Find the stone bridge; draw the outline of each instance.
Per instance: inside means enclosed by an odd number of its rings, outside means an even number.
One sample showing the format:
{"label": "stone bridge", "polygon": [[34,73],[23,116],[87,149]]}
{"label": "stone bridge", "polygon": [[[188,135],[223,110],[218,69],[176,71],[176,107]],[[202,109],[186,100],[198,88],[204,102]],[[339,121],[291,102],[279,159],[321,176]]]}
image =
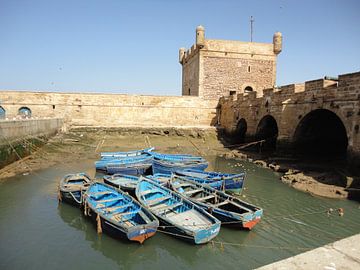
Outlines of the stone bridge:
{"label": "stone bridge", "polygon": [[246,141],[267,139],[268,144],[279,147],[286,145],[293,152],[301,154],[322,155],[344,155],[359,160],[360,152],[360,137],[359,133],[360,115],[360,72],[340,75],[336,78],[327,78],[309,81],[302,84],[293,84],[271,89],[264,89],[262,97],[257,97],[255,92],[221,98],[218,107],[220,125],[240,143]]}

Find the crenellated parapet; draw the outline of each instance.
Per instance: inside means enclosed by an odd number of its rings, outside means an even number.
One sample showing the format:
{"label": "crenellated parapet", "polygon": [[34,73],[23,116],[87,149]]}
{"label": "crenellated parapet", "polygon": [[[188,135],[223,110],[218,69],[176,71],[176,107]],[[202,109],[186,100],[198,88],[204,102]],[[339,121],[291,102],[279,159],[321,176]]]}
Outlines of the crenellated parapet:
{"label": "crenellated parapet", "polygon": [[[285,85],[280,87],[263,89],[262,97],[255,92],[238,94],[236,98],[232,97],[225,97],[221,98],[219,103],[221,107],[220,124],[228,133],[233,133],[237,130],[239,121],[245,122],[247,126],[247,136],[258,136],[260,122],[264,117],[271,116],[277,124],[278,132],[278,139],[283,141],[292,142],[295,137],[295,131],[299,129],[301,121],[314,111],[336,116],[343,124],[347,134],[348,142],[348,150],[355,152],[360,154],[360,72],[356,72],[332,77],[326,77],[319,79],[307,81],[301,84],[293,84]],[[333,130],[330,133],[337,131]],[[325,122],[329,120],[324,119]]]}
{"label": "crenellated parapet", "polygon": [[235,95],[246,92],[257,92],[262,96],[262,90],[276,85],[276,65],[277,57],[282,50],[282,35],[279,31],[274,34],[272,43],[247,42],[235,40],[231,40],[209,39],[205,37],[205,28],[199,25],[196,29],[196,35],[195,44],[188,49],[182,48],[179,49],[179,61],[182,66],[182,94],[197,96],[207,99],[217,99],[223,96]]}

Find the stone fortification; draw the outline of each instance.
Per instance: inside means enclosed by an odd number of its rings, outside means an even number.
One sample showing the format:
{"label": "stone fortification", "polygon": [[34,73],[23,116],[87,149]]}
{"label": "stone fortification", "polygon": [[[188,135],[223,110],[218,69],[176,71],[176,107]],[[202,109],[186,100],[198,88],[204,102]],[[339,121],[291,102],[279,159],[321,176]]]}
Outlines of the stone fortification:
{"label": "stone fortification", "polygon": [[5,110],[5,117],[12,118],[20,113],[20,111],[29,109],[32,117],[55,117],[64,119],[65,124],[72,126],[115,127],[193,127],[208,127],[216,123],[216,108],[218,101],[212,100],[203,100],[197,97],[146,96],[138,95],[104,94],[64,93],[36,92],[14,91],[0,91],[0,106]]}
{"label": "stone fortification", "polygon": [[282,37],[280,32],[274,33],[273,43],[260,43],[223,40],[205,39],[205,29],[200,25],[196,30],[196,43],[190,49],[180,48],[179,53],[179,61],[182,65],[182,95],[199,96],[208,99],[217,98],[252,91],[257,92],[262,95],[262,89],[274,87],[276,78],[276,65],[277,55],[282,51]]}
{"label": "stone fortification", "polygon": [[[322,125],[327,126],[332,128],[323,133],[324,141],[328,135],[334,134],[335,140],[340,129],[344,128],[346,133],[344,140],[347,140],[347,151],[360,153],[360,136],[359,132],[360,118],[360,72],[337,76],[339,79],[321,79],[308,81],[303,84],[293,84],[264,90],[262,97],[257,96],[256,92],[227,97],[220,100],[221,111],[220,122],[227,132],[235,134],[241,130],[242,136],[249,137],[257,137],[261,131],[268,124],[273,127],[274,134],[280,142],[293,143],[306,137],[310,138],[315,130]],[[328,145],[329,150],[337,145]]]}

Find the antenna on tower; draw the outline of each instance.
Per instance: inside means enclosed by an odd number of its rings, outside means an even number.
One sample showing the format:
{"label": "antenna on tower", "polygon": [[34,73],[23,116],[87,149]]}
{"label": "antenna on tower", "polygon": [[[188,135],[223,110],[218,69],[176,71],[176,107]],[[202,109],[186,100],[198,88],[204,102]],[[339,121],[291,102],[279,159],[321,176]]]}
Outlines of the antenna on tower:
{"label": "antenna on tower", "polygon": [[251,16],[250,19],[250,41],[253,42],[253,24],[255,20],[254,21],[253,16]]}

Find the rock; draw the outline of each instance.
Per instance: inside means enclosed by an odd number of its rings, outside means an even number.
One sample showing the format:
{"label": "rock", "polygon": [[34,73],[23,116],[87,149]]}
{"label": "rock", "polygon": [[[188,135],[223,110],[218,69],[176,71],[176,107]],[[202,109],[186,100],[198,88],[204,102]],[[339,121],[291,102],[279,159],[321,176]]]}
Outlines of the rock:
{"label": "rock", "polygon": [[189,132],[189,137],[196,138],[198,137],[198,133],[196,131],[192,130]]}
{"label": "rock", "polygon": [[233,150],[232,152],[234,156],[234,157],[238,158],[242,160],[246,160],[247,159],[247,155],[240,152],[236,150]]}
{"label": "rock", "polygon": [[227,159],[231,159],[235,157],[233,153],[232,152],[228,152],[224,154],[224,157]]}
{"label": "rock", "polygon": [[185,135],[186,134],[182,131],[184,130],[176,129],[175,132],[177,136],[181,136],[184,137]]}
{"label": "rock", "polygon": [[255,164],[265,168],[267,167],[267,163],[265,161],[261,160],[256,160],[252,163],[256,163]]}
{"label": "rock", "polygon": [[280,170],[280,166],[275,164],[269,164],[268,167],[273,170],[277,172]]}

